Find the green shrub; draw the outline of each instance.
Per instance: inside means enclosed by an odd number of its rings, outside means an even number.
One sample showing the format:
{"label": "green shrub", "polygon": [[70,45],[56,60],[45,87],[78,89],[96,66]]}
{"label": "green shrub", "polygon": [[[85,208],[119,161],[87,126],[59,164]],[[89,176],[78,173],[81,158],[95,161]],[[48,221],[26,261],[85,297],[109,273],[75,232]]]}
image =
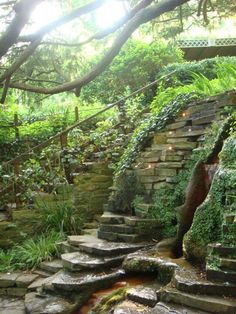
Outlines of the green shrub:
{"label": "green shrub", "polygon": [[16,245],[10,250],[6,251],[0,250],[0,272],[4,272],[13,271],[19,269],[31,269],[37,267],[42,261],[49,260],[53,259],[58,253],[56,245],[57,241],[58,242],[65,238],[61,233],[57,233],[53,231],[51,231],[44,235],[40,235],[34,238],[27,239],[20,245]]}
{"label": "green shrub", "polygon": [[65,237],[61,233],[53,232],[55,231],[51,231],[44,235],[41,235],[35,238],[25,240],[21,245],[17,245],[13,250],[13,253],[16,249],[15,257],[14,255],[13,261],[22,269],[29,268],[30,269],[38,266],[42,261],[54,259],[52,258],[58,254],[56,243],[60,241]]}
{"label": "green shrub", "polygon": [[56,232],[67,234],[77,234],[81,233],[84,221],[84,218],[81,212],[80,214],[77,209],[73,206],[72,202],[66,201],[57,201],[50,204],[50,202],[44,204],[41,208],[41,221],[42,225],[45,230],[53,230]]}
{"label": "green shrub", "polygon": [[236,57],[215,57],[215,58],[200,60],[202,61],[195,61],[180,63],[169,64],[160,71],[159,75],[160,77],[169,73],[173,71],[177,72],[170,78],[164,79],[164,85],[165,87],[182,84],[181,85],[191,84],[193,81],[192,73],[200,74],[205,76],[210,80],[217,78],[217,66],[219,63],[236,65]]}
{"label": "green shrub", "polygon": [[141,195],[143,193],[143,189],[141,185],[137,180],[136,174],[132,173],[130,174],[120,175],[116,182],[116,188],[115,190],[112,194],[108,202],[108,204],[109,210],[114,211],[124,211],[131,214],[133,211],[133,201],[135,198],[137,193]]}

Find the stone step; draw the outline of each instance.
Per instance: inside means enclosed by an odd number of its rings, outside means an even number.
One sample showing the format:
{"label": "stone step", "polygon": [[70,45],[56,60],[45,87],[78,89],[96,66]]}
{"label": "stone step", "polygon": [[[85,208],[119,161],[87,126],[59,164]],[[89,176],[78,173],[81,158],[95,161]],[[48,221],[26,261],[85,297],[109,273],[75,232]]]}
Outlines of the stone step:
{"label": "stone step", "polygon": [[97,235],[97,230],[99,229],[95,228],[97,229],[83,229],[81,232],[82,235],[90,235],[96,237]]}
{"label": "stone step", "polygon": [[168,133],[168,138],[182,138],[180,137],[186,138],[195,137],[205,134],[206,130],[205,132],[204,128],[198,130],[194,130],[193,127],[189,127],[188,130],[184,131],[184,130],[179,131],[171,132]]}
{"label": "stone step", "polygon": [[116,241],[121,241],[127,243],[137,243],[142,241],[144,237],[136,234],[126,234],[111,232],[106,232],[99,230],[98,232],[98,236],[99,238],[104,240],[118,242]]}
{"label": "stone step", "polygon": [[183,292],[174,288],[166,287],[159,290],[158,295],[161,301],[167,302],[171,302],[179,304],[183,306],[187,306],[211,313],[219,313],[217,314],[229,313],[233,314],[236,313],[236,300],[226,299],[220,297],[216,297],[204,295],[197,295],[196,293],[192,294]]}
{"label": "stone step", "polygon": [[161,162],[157,164],[156,167],[157,168],[165,168],[169,169],[173,168],[175,169],[182,168],[183,164],[182,162]]}
{"label": "stone step", "polygon": [[[112,314],[151,314],[150,309],[150,307],[145,306],[139,303],[134,302],[129,300],[125,300],[115,305],[114,310],[112,310]],[[105,312],[100,311],[99,313],[104,314],[105,314]],[[161,314],[163,313],[156,312],[157,313]],[[109,313],[111,313],[110,311]],[[107,314],[107,311],[106,313]]]}
{"label": "stone step", "polygon": [[214,121],[216,117],[216,115],[214,114],[209,114],[209,115],[198,117],[200,118],[196,118],[192,120],[192,125],[196,125],[209,124],[213,122],[211,121]]}
{"label": "stone step", "polygon": [[136,287],[128,289],[127,294],[128,299],[135,302],[151,307],[154,307],[158,301],[157,296],[155,289],[151,288],[152,287],[139,286],[137,287]]}
{"label": "stone step", "polygon": [[79,246],[80,250],[87,253],[99,256],[104,256],[119,255],[126,254],[137,251],[138,250],[146,246],[144,245],[146,244],[133,244],[129,243],[113,242],[109,242],[102,240],[99,241],[101,242],[93,243],[81,243]]}
{"label": "stone step", "polygon": [[223,245],[221,243],[217,243],[215,244],[209,244],[208,246],[208,250],[211,255],[218,255],[222,257],[235,256],[236,258],[236,247],[232,247]]}
{"label": "stone step", "polygon": [[119,225],[111,224],[101,224],[99,230],[103,232],[109,232],[125,234],[130,234],[134,233],[134,228],[125,224],[117,224]]}
{"label": "stone step", "polygon": [[44,271],[51,273],[56,273],[63,268],[63,265],[61,260],[57,259],[56,260],[50,261],[45,261],[40,264],[39,268],[43,270]]}
{"label": "stone step", "polygon": [[98,269],[117,266],[121,264],[124,259],[126,255],[121,255],[114,257],[95,257],[91,255],[81,252],[73,252],[75,253],[70,253],[62,254],[61,257],[63,265],[65,268],[71,271],[78,271],[88,269]]}
{"label": "stone step", "polygon": [[36,274],[41,277],[44,278],[50,277],[52,274],[53,273],[40,269],[36,269],[35,271],[34,269],[34,274]]}
{"label": "stone step", "polygon": [[206,269],[207,279],[212,281],[221,282],[226,282],[234,284],[236,284],[236,271],[229,271],[217,269],[212,269],[207,267]]}
{"label": "stone step", "polygon": [[[53,313],[72,313],[74,306],[70,301],[58,296],[48,295],[38,295],[40,294],[33,292],[31,292],[25,295],[25,308],[27,313],[42,313],[46,314]],[[13,313],[17,314],[17,311]]]}
{"label": "stone step", "polygon": [[172,123],[167,125],[166,128],[166,130],[173,130],[181,128],[185,126],[187,122],[186,121],[182,121],[180,122]]}
{"label": "stone step", "polygon": [[[137,227],[141,225],[145,225],[154,224],[158,227],[158,226],[160,227],[163,225],[155,219],[153,219],[139,218],[134,216],[132,217],[125,217],[125,224],[128,226],[132,226]],[[141,204],[141,206],[146,205],[146,208],[150,208],[151,204]]]}
{"label": "stone step", "polygon": [[53,287],[57,289],[68,291],[76,291],[87,290],[91,289],[91,290],[95,291],[102,288],[102,289],[106,288],[110,286],[123,277],[125,273],[122,270],[106,272],[99,272],[77,273],[71,273],[65,270],[59,272],[52,282]]}
{"label": "stone step", "polygon": [[124,216],[121,215],[117,215],[110,212],[104,212],[104,214],[100,217],[99,221],[101,222],[99,223],[106,224],[123,224],[124,222]]}
{"label": "stone step", "polygon": [[74,252],[79,251],[79,248],[76,246],[71,245],[66,241],[62,241],[64,242],[58,242],[56,245],[57,249],[60,254]]}
{"label": "stone step", "polygon": [[184,310],[182,305],[170,303],[160,302],[158,302],[154,308],[148,313],[151,314],[208,314],[209,312],[202,311],[186,306],[184,306]]}
{"label": "stone step", "polygon": [[221,258],[220,261],[220,265],[219,267],[223,270],[231,270],[236,272],[236,259],[225,258]]}
{"label": "stone step", "polygon": [[232,297],[236,297],[236,285],[234,285],[227,283],[215,283],[202,278],[202,277],[193,270],[176,270],[174,275],[173,278],[173,285],[179,290],[185,292],[195,294],[199,294],[214,295],[223,296],[221,295]]}
{"label": "stone step", "polygon": [[86,243],[99,243],[103,242],[103,241],[94,236],[88,235],[74,235],[72,236],[68,236],[67,242],[71,245],[77,247],[81,245],[79,244]]}
{"label": "stone step", "polygon": [[106,232],[99,230],[98,231],[98,238],[104,240],[115,242],[119,241],[118,238],[118,234],[113,232]]}

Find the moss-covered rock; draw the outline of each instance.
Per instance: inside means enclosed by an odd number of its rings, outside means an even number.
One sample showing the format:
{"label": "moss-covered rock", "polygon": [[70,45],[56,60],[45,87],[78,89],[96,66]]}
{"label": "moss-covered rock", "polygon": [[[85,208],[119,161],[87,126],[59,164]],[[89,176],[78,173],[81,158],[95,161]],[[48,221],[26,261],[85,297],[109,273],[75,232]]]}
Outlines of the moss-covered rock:
{"label": "moss-covered rock", "polygon": [[35,235],[40,226],[39,216],[39,212],[35,210],[30,210],[24,209],[26,210],[22,210],[13,212],[13,217],[12,221],[8,221],[0,222],[0,248],[7,249],[11,247],[14,243],[18,243],[24,240],[27,236],[31,236]]}
{"label": "moss-covered rock", "polygon": [[106,296],[94,307],[92,309],[90,313],[93,314],[110,313],[110,310],[116,305],[122,301],[126,298],[127,289],[125,288],[121,288],[116,290],[107,296]]}
{"label": "moss-covered rock", "polygon": [[236,158],[235,150],[236,144],[236,136],[234,135],[226,140],[220,156],[220,166],[214,178],[210,191],[206,200],[196,210],[192,225],[190,229],[184,237],[184,248],[185,256],[189,259],[193,259],[201,261],[204,261],[207,254],[207,245],[210,243],[219,241],[219,242],[223,240],[223,232],[222,228],[224,212],[233,208],[235,204],[235,197],[229,197],[236,194],[236,170],[235,166]]}

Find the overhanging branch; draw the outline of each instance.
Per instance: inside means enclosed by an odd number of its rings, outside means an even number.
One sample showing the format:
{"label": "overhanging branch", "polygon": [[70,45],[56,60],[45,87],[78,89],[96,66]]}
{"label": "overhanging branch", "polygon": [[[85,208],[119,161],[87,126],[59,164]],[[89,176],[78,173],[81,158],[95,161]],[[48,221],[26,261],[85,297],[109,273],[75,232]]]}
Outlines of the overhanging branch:
{"label": "overhanging branch", "polygon": [[126,25],[116,39],[113,45],[110,49],[105,55],[90,71],[90,72],[81,78],[52,88],[44,88],[25,84],[15,83],[10,83],[10,87],[32,92],[44,94],[55,94],[76,89],[78,95],[82,87],[90,82],[102,72],[112,61],[119,52],[125,43],[131,35],[140,25],[145,23],[161,15],[166,12],[172,11],[177,7],[191,0],[163,0],[157,4],[147,8],[143,9],[134,16]]}
{"label": "overhanging branch", "polygon": [[40,29],[36,33],[24,36],[20,36],[18,41],[21,42],[30,42],[34,41],[40,37],[42,37],[57,28],[67,23],[80,16],[88,13],[98,9],[100,7],[107,1],[105,0],[96,0],[82,7],[80,7],[69,13],[69,14],[65,15],[50,23]]}
{"label": "overhanging branch", "polygon": [[6,30],[0,39],[0,58],[2,58],[13,44],[17,42],[20,33],[24,27],[27,23],[30,17],[30,15],[33,10],[39,3],[43,1],[44,0],[22,0],[15,4],[13,8],[15,12],[15,16]]}

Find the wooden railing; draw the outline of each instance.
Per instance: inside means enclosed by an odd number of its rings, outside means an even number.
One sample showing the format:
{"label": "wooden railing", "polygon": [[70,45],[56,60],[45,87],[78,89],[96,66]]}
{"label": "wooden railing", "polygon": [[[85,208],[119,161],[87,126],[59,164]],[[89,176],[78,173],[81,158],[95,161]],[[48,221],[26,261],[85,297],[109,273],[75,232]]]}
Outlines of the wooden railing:
{"label": "wooden railing", "polygon": [[[26,152],[6,162],[2,163],[2,169],[6,168],[13,167],[14,174],[15,178],[18,178],[20,174],[20,167],[23,162],[31,158],[34,154],[39,152],[45,148],[51,145],[52,143],[59,142],[62,150],[66,149],[68,145],[68,133],[72,130],[78,127],[83,125],[97,117],[110,109],[125,103],[124,102],[128,99],[136,95],[157,84],[164,79],[172,76],[176,71],[172,71],[167,75],[163,76],[160,78],[152,82],[130,94],[129,95],[118,100],[110,104],[105,108],[101,110],[87,118],[81,121],[77,121],[73,124],[66,128],[62,131],[53,136],[39,144],[31,148]],[[20,207],[20,200],[18,196],[18,192],[19,190],[16,183],[13,183],[0,190],[0,197],[2,197],[10,191],[13,191],[15,195],[15,199],[16,207]],[[14,181],[17,182],[17,180]]]}
{"label": "wooden railing", "polygon": [[[16,112],[15,114],[14,112],[13,121],[12,123],[4,124],[0,125],[0,129],[12,129],[12,127],[15,131],[15,139],[18,140],[20,139],[20,126],[24,125],[23,124],[23,123],[19,118],[19,116]],[[76,106],[73,113],[74,115],[74,120],[75,122],[79,122],[79,110],[78,106]],[[37,121],[45,121],[47,117],[45,115],[45,117],[43,120],[42,117],[36,120]],[[53,117],[58,115],[50,115],[50,117]],[[29,124],[33,124],[35,121],[31,123],[26,123]]]}

